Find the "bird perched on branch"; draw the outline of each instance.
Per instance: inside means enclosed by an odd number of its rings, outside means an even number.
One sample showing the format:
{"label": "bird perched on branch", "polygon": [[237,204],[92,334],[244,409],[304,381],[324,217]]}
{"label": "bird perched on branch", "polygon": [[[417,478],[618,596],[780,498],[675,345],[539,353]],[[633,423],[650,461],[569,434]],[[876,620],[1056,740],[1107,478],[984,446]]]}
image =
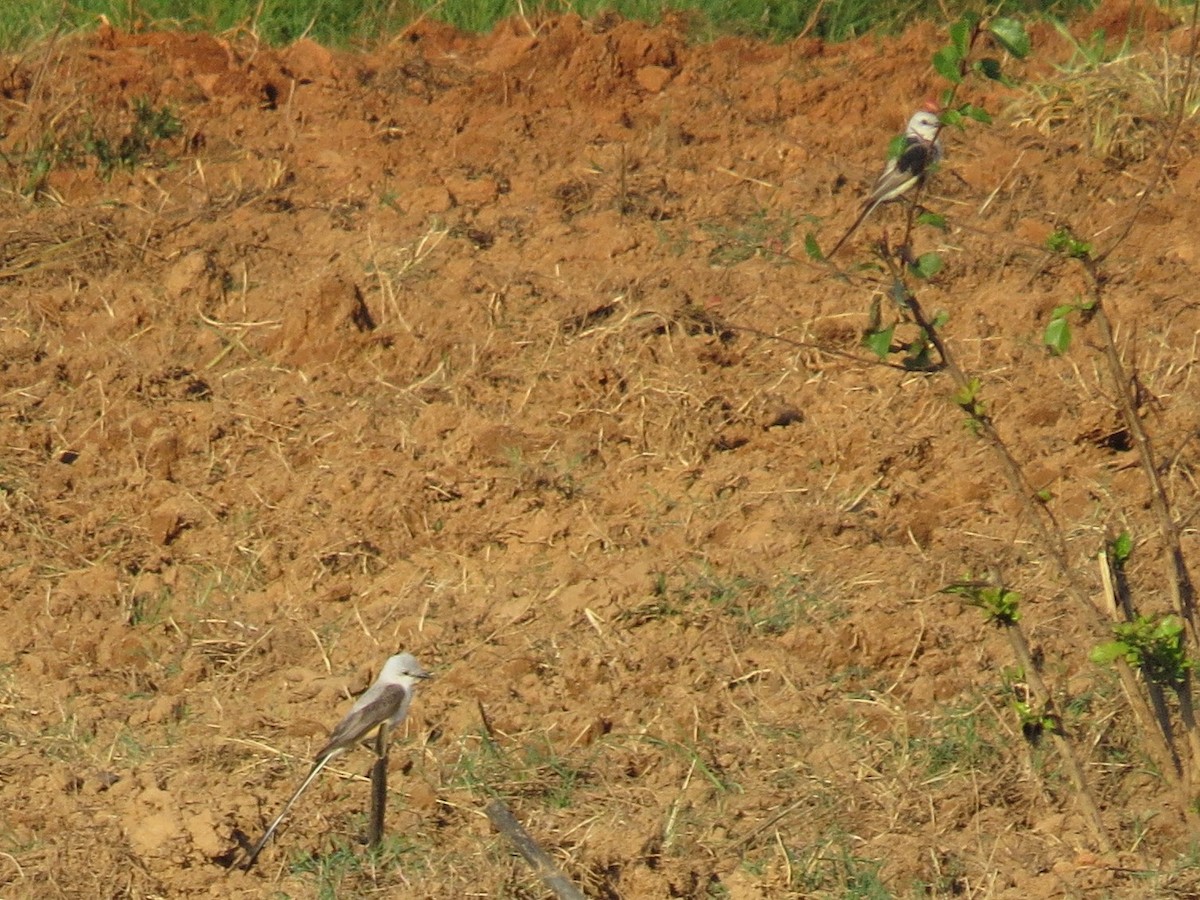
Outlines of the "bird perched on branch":
{"label": "bird perched on branch", "polygon": [[930,168],[942,158],[943,152],[939,134],[942,127],[937,104],[930,99],[909,119],[905,132],[903,149],[898,155],[888,159],[887,164],[879,176],[855,221],[827,255],[827,259],[832,258],[846,241],[879,205],[899,198],[922,181]]}

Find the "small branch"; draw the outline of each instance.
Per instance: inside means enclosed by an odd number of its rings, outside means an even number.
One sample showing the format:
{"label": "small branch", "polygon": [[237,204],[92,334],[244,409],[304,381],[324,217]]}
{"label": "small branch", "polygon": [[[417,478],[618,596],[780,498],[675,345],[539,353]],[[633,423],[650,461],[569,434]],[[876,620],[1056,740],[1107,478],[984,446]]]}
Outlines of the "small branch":
{"label": "small branch", "polygon": [[[987,414],[966,411],[999,460],[1012,492],[1020,502],[1026,518],[1036,530],[1040,541],[1054,563],[1068,593],[1096,636],[1110,631],[1071,564],[1061,528],[1045,505],[1035,502],[1035,490],[1028,482],[1020,466]],[[1125,660],[1119,658],[1114,664],[1133,712],[1148,740],[1150,755],[1162,769],[1164,776],[1173,784],[1179,784],[1181,774],[1169,732],[1165,734],[1159,726],[1162,720],[1153,713],[1141,692],[1137,676]],[[960,390],[968,387],[968,379],[956,363],[936,329],[924,314],[917,299],[906,288],[906,304],[917,324],[928,336],[940,355],[945,367]],[[885,259],[894,278],[902,282],[902,272],[889,254]]]}
{"label": "small branch", "polygon": [[1128,375],[1121,360],[1109,320],[1102,302],[1102,277],[1095,262],[1083,260],[1092,281],[1095,317],[1105,352],[1105,357],[1116,394],[1122,419],[1132,435],[1139,454],[1141,465],[1150,487],[1152,509],[1158,521],[1159,529],[1166,546],[1166,574],[1174,608],[1187,625],[1189,636],[1194,646],[1200,646],[1200,632],[1195,603],[1195,590],[1185,564],[1179,534],[1159,473],[1151,441],[1134,406]]}
{"label": "small branch", "polygon": [[[1055,715],[1056,726],[1048,730],[1076,791],[1076,799],[1102,851],[1109,853],[1113,848],[1081,764],[1072,745],[1063,733]],[[1026,637],[1018,622],[1005,626],[1006,634],[1025,676],[1026,680],[1040,711],[1052,711],[1052,699],[1039,670],[1032,657]]]}
{"label": "small branch", "polygon": [[503,801],[496,798],[487,805],[485,812],[495,828],[509,840],[546,886],[561,900],[585,900],[585,896],[566,876],[516,819]]}
{"label": "small branch", "polygon": [[[1170,715],[1161,686],[1146,678],[1144,684],[1149,699],[1155,722],[1166,739],[1166,746],[1171,754],[1170,759],[1160,758],[1152,745],[1151,758],[1173,787],[1181,787],[1182,764],[1175,748],[1174,735]],[[1101,580],[1105,598],[1105,606],[1114,623],[1131,622],[1137,617],[1121,570],[1115,567],[1106,549],[1099,554]],[[1127,697],[1132,701],[1130,694],[1131,686],[1122,682]],[[1139,691],[1136,696],[1141,699]]]}

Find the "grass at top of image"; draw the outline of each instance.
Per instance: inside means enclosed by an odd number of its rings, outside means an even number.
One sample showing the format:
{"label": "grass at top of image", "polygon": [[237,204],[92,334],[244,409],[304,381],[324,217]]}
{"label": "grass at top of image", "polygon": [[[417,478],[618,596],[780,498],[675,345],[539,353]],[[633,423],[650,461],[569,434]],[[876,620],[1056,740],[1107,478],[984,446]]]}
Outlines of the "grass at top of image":
{"label": "grass at top of image", "polygon": [[[970,4],[959,1],[947,5],[931,0],[801,0],[795,3],[769,4],[762,0],[473,0],[72,0],[26,0],[0,5],[0,50],[11,52],[43,40],[57,32],[87,31],[99,25],[102,17],[120,30],[175,29],[212,32],[248,31],[270,45],[285,45],[305,36],[332,47],[369,46],[391,38],[416,21],[426,18],[442,21],[468,32],[488,32],[501,20],[521,15],[534,31],[542,16],[575,13],[589,20],[611,11],[625,18],[655,23],[674,16],[686,23],[690,39],[704,41],[731,33],[780,42],[803,35],[838,41],[876,31],[893,32],[916,20],[953,18]],[[995,13],[1046,13],[1062,16],[1095,7],[1089,0],[1001,0]]]}

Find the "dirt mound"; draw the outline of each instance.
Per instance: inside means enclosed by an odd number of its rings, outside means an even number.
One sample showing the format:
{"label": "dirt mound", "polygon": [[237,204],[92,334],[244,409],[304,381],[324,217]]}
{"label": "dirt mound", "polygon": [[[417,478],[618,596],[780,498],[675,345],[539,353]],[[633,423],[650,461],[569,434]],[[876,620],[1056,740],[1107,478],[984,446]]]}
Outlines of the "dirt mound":
{"label": "dirt mound", "polygon": [[[901,896],[1138,896],[1194,884],[1173,799],[1145,767],[1115,679],[1086,661],[1087,633],[1029,535],[992,455],[963,425],[945,376],[878,366],[858,342],[881,282],[867,272],[842,281],[804,259],[806,230],[832,244],[875,174],[888,139],[939,82],[928,61],[943,39],[932,25],[844,46],[728,40],[690,47],[679,28],[568,16],[471,37],[425,22],[372,54],[336,54],[305,40],[278,52],[231,37],[103,30],[9,60],[0,86],[7,222],[0,244],[0,688],[1,792],[10,809],[0,843],[3,896],[353,895],[381,890],[439,897],[540,895],[536,881],[482,817],[485,799],[499,794],[591,896],[618,897]],[[1155,164],[1163,120],[1116,121],[1103,149],[1083,109],[1054,93],[1041,106],[999,85],[971,97],[997,114],[994,126],[947,134],[948,158],[927,199],[953,226],[919,238],[947,261],[921,299],[952,314],[944,330],[963,366],[983,378],[992,414],[1067,531],[1073,563],[1090,571],[1107,525],[1152,535],[1148,495],[1084,326],[1068,359],[1050,358],[1039,341],[1050,311],[1083,291],[1081,276],[1030,248],[1063,222],[1100,242],[1126,222]],[[1200,414],[1191,380],[1200,315],[1191,299],[1200,247],[1196,124],[1188,121],[1160,187],[1111,264],[1110,304],[1178,510],[1195,507],[1191,442]],[[398,647],[435,669],[393,751],[391,838],[374,860],[361,849],[369,755],[350,754],[309,793],[252,874],[227,869],[225,853],[272,818],[348,701]],[[1016,673],[1005,640],[939,587],[995,568],[1026,596],[1026,619],[1096,781],[1106,822],[1123,853],[1098,855],[1049,748],[1026,746],[1010,707]],[[1071,50],[1047,28],[1024,75],[1050,79]],[[901,218],[886,208],[844,250],[848,264]],[[1179,43],[1166,20],[1153,21],[1140,53]],[[1129,575],[1143,592],[1159,573],[1148,547]]]}

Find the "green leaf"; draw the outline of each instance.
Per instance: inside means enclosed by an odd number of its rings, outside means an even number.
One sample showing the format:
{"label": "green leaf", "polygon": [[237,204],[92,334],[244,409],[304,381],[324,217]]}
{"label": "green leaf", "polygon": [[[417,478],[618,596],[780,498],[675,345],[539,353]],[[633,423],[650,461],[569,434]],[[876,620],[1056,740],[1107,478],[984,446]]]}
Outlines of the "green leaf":
{"label": "green leaf", "polygon": [[922,254],[911,267],[913,272],[919,277],[923,279],[929,279],[943,268],[943,262],[941,257],[938,253],[930,253]]}
{"label": "green leaf", "polygon": [[935,314],[930,324],[934,328],[940,328],[949,322],[950,318],[950,313],[946,310],[938,310]]}
{"label": "green leaf", "polygon": [[965,116],[984,124],[992,124],[992,117],[985,109],[969,104],[965,104],[961,111]]}
{"label": "green leaf", "polygon": [[963,115],[957,110],[952,108],[948,108],[941,113],[940,118],[943,126],[962,127]]}
{"label": "green leaf", "polygon": [[935,69],[940,75],[953,84],[960,84],[962,80],[961,69],[962,55],[953,47],[944,47],[934,54],[932,62]]}
{"label": "green leaf", "polygon": [[955,23],[950,26],[949,31],[951,41],[960,59],[965,58],[968,54],[972,25],[964,18]]}
{"label": "green leaf", "polygon": [[885,329],[868,332],[863,336],[862,344],[873,352],[879,359],[885,359],[889,354],[895,329],[895,324]]}
{"label": "green leaf", "polygon": [[1056,355],[1062,355],[1066,353],[1070,345],[1071,339],[1071,330],[1069,321],[1064,317],[1057,317],[1051,319],[1044,332],[1043,343]]}
{"label": "green leaf", "polygon": [[1131,649],[1128,645],[1121,641],[1113,641],[1095,647],[1089,655],[1092,662],[1102,665],[1110,664],[1121,658],[1127,658]]}
{"label": "green leaf", "polygon": [[1111,553],[1118,565],[1122,565],[1130,558],[1133,547],[1132,537],[1129,531],[1124,531],[1112,542]]}
{"label": "green leaf", "polygon": [[1021,618],[1019,610],[1021,595],[1001,586],[990,586],[975,582],[969,581],[954,584],[942,589],[943,593],[954,594],[963,598],[964,602],[982,610],[990,623],[1004,627],[1013,627]]}
{"label": "green leaf", "polygon": [[987,27],[998,43],[1013,56],[1019,59],[1025,58],[1030,53],[1031,45],[1029,37],[1022,23],[1014,19],[1003,17],[999,17],[989,21]]}
{"label": "green leaf", "polygon": [[1168,616],[1161,621],[1152,635],[1153,639],[1161,641],[1177,641],[1183,631],[1183,625],[1181,620],[1173,616]]}
{"label": "green leaf", "polygon": [[815,236],[811,231],[805,235],[804,246],[807,256],[814,261],[821,261],[825,258],[822,252]]}
{"label": "green leaf", "polygon": [[888,146],[888,159],[898,159],[901,155],[908,147],[907,135],[901,134],[893,137]]}
{"label": "green leaf", "polygon": [[996,81],[1003,81],[1004,78],[999,61],[992,57],[986,57],[976,61],[974,68],[988,79]]}
{"label": "green leaf", "polygon": [[955,393],[954,398],[955,403],[960,406],[967,406],[974,402],[981,384],[978,379],[973,378]]}
{"label": "green leaf", "polygon": [[920,214],[917,219],[918,223],[931,226],[943,231],[947,230],[947,226],[945,218],[938,214],[926,211]]}
{"label": "green leaf", "polygon": [[[1141,668],[1145,678],[1156,684],[1179,686],[1184,682],[1196,663],[1187,656],[1187,647],[1183,638],[1184,623],[1174,615],[1155,620],[1141,615],[1132,621],[1116,623],[1112,629],[1117,641],[1124,649],[1123,655],[1126,661]],[[1093,655],[1105,649],[1108,644],[1093,651]],[[1110,655],[1116,650],[1110,649],[1106,652]]]}
{"label": "green leaf", "polygon": [[1063,253],[1072,258],[1085,258],[1089,257],[1093,248],[1092,243],[1076,238],[1068,228],[1061,227],[1047,237],[1046,246],[1051,252]]}

